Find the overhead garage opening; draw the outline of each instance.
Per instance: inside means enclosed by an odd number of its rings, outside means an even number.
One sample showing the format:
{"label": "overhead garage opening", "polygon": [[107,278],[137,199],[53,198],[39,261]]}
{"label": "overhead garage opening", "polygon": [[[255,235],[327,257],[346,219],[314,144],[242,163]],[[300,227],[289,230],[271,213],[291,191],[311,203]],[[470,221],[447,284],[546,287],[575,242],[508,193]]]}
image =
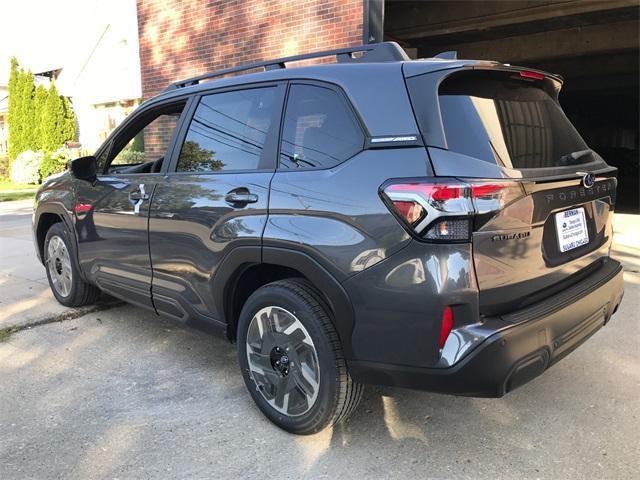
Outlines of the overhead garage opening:
{"label": "overhead garage opening", "polygon": [[589,0],[547,0],[543,1],[385,1],[384,6],[384,39],[396,41],[404,47],[413,58],[427,58],[444,51],[458,51],[458,58],[486,59],[533,67],[559,74],[566,79],[559,99],[566,113],[590,146],[604,157],[607,162],[619,168],[617,212],[640,213],[639,150],[639,58],[640,54],[639,21],[640,6],[636,0],[593,1]]}

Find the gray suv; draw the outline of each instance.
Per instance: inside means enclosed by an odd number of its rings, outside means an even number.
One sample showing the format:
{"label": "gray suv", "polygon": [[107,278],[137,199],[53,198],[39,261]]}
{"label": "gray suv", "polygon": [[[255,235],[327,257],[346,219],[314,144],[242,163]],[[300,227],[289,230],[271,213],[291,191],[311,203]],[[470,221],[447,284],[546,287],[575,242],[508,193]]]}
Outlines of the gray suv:
{"label": "gray suv", "polygon": [[[248,391],[262,412],[278,426],[298,434],[311,434],[347,417],[356,408],[365,383],[392,385],[467,396],[499,397],[539,375],[608,322],[623,296],[622,268],[610,255],[617,172],[585,144],[557,103],[562,80],[558,75],[493,62],[436,58],[412,61],[392,42],[274,60],[215,72],[173,84],[131,114],[92,156],[73,160],[68,171],[47,180],[39,191],[33,219],[34,240],[55,297],[64,305],[77,306],[96,301],[101,291],[185,323],[215,331],[237,344],[239,363]],[[294,63],[320,57],[335,57],[335,62],[289,68]]]}

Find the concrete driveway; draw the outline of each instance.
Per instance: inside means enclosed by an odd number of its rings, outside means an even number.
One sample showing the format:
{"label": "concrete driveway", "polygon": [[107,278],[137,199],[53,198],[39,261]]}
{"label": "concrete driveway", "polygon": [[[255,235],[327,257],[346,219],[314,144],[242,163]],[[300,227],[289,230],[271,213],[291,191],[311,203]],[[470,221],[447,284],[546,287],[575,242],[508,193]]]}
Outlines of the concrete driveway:
{"label": "concrete driveway", "polygon": [[[246,392],[238,368],[234,346],[131,306],[120,306],[19,331],[0,344],[0,479],[43,478],[359,478],[637,478],[640,455],[638,432],[640,425],[640,248],[637,237],[638,217],[621,217],[616,251],[627,267],[625,300],[613,320],[575,352],[535,380],[501,399],[467,399],[392,388],[368,387],[359,409],[349,422],[311,437],[295,437],[279,430],[262,417]],[[19,284],[2,282],[2,298]],[[3,275],[20,277],[18,267]],[[2,252],[7,244],[2,236]]]}
{"label": "concrete driveway", "polygon": [[113,303],[113,299],[104,299],[96,305],[77,309],[68,309],[56,302],[48,286],[46,272],[42,264],[38,261],[31,231],[32,200],[10,202],[0,202],[0,329],[13,327],[32,326],[42,322],[49,322],[55,319],[63,319],[77,317],[89,312],[101,309]]}

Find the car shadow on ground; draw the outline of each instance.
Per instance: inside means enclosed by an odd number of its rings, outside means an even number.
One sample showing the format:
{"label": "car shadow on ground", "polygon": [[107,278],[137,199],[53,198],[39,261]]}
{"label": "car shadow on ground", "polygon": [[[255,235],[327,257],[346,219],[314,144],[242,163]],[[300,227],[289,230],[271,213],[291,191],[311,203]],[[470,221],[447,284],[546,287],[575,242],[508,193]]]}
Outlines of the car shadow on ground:
{"label": "car shadow on ground", "polygon": [[[625,435],[604,441],[595,453],[588,437],[601,430],[627,431],[632,427],[614,414],[618,407],[634,395],[633,381],[620,391],[622,377],[640,378],[633,351],[610,346],[602,332],[546,374],[501,399],[462,398],[387,387],[367,386],[361,406],[349,421],[309,437],[297,437],[277,429],[262,416],[247,393],[240,374],[234,345],[128,305],[70,321],[41,326],[15,335],[0,346],[0,372],[4,381],[0,400],[4,409],[2,424],[12,426],[0,441],[5,479],[21,474],[41,476],[42,454],[49,451],[47,471],[54,476],[99,477],[134,476],[180,470],[182,476],[210,476],[216,473],[251,477],[283,469],[279,453],[288,451],[285,471],[292,475],[320,476],[338,474],[375,477],[413,475],[416,468],[429,468],[430,476],[451,476],[454,472],[476,476],[496,476],[507,459],[513,475],[586,475],[595,461],[604,468],[624,463],[630,447],[620,448]],[[604,388],[609,390],[605,403],[593,395]],[[33,470],[25,470],[30,463],[24,459],[34,459]]]}

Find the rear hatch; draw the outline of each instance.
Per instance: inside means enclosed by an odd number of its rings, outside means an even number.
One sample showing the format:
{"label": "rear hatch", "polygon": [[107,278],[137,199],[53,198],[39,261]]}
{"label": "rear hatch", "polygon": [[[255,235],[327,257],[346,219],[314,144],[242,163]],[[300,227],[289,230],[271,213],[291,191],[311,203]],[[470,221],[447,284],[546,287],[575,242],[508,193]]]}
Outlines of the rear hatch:
{"label": "rear hatch", "polygon": [[[557,100],[561,79],[536,71],[527,71],[505,66],[486,69],[467,69],[455,72],[437,72],[406,79],[435,174],[470,184],[472,192],[481,192],[474,201],[475,211],[471,236],[476,273],[480,292],[480,310],[484,315],[494,315],[512,311],[556,293],[594,271],[608,257],[612,234],[611,219],[615,201],[616,171],[587,146],[564,113]],[[425,124],[426,119],[435,117],[419,110],[433,107],[434,98],[439,115],[437,128]],[[438,95],[426,94],[436,86]]]}

